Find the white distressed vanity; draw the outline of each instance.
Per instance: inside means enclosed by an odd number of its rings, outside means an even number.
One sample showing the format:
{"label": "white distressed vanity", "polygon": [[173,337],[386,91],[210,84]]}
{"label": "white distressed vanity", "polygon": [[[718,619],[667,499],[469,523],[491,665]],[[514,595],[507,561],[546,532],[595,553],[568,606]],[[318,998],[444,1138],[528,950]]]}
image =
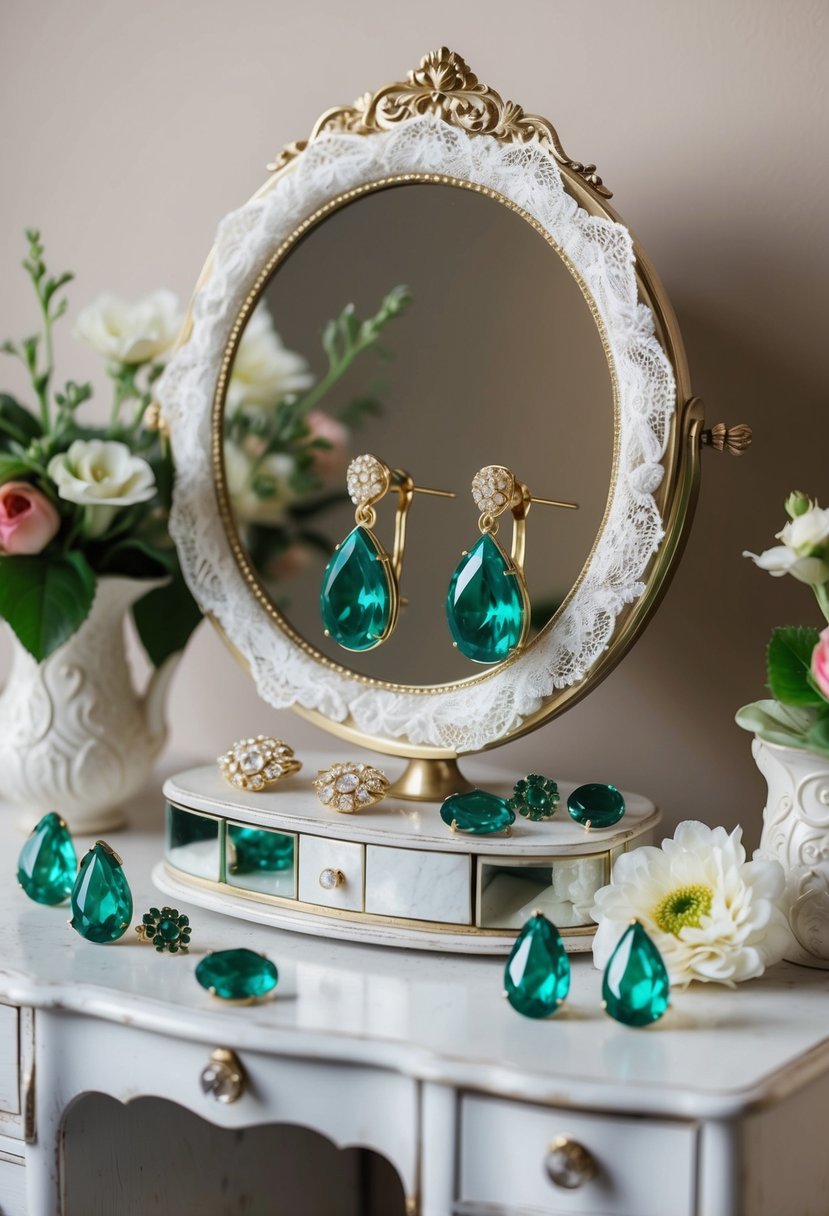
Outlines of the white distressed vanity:
{"label": "white distressed vanity", "polygon": [[[367,946],[277,930],[181,903],[195,926],[190,956],[159,955],[131,934],[109,948],[90,945],[65,927],[65,909],[36,906],[6,883],[0,898],[0,1210],[6,1216],[118,1216],[277,1211],[280,1194],[292,1212],[358,1216],[372,1210],[355,1177],[331,1169],[312,1209],[293,1190],[282,1145],[301,1125],[339,1147],[361,1145],[387,1158],[401,1182],[382,1212],[391,1216],[824,1216],[829,1185],[829,1162],[821,1147],[829,1090],[829,975],[785,964],[736,991],[700,989],[677,995],[666,1018],[649,1030],[633,1030],[610,1021],[600,1008],[600,978],[588,957],[574,956],[572,996],[556,1019],[536,1023],[518,1016],[501,997],[502,959]],[[223,1007],[196,984],[193,972],[204,950],[242,945],[267,952],[281,970],[275,1000],[247,1008]],[[150,876],[162,848],[157,799],[150,793],[119,842],[138,910],[159,899]],[[582,1146],[580,1185],[569,1191],[551,1178],[551,1146],[561,1136]],[[109,1095],[92,1142],[74,1117],[91,1095]],[[212,1142],[219,1129],[264,1128],[255,1161],[246,1155],[245,1136]],[[163,1109],[147,1099],[164,1099],[166,1139],[151,1151],[146,1121]],[[204,1190],[215,1179],[205,1143],[219,1156],[233,1193]],[[13,854],[20,840],[4,818],[3,855]],[[198,1135],[188,1111],[207,1123]]]}

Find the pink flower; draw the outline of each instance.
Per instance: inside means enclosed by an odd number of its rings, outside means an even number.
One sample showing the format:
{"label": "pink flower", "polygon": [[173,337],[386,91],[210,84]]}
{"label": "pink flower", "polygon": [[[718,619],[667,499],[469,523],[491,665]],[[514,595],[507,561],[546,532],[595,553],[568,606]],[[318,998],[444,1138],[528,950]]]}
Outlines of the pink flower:
{"label": "pink flower", "polygon": [[0,550],[7,555],[34,555],[40,553],[56,534],[60,526],[60,517],[57,510],[41,492],[25,482],[10,481],[0,486]]}
{"label": "pink flower", "polygon": [[312,439],[320,438],[331,444],[330,448],[316,450],[314,454],[314,470],[322,479],[332,479],[345,470],[346,461],[346,448],[348,440],[348,429],[340,422],[320,410],[311,410],[306,420],[310,430]]}
{"label": "pink flower", "polygon": [[829,700],[829,626],[821,632],[818,644],[814,648],[811,663],[812,675],[821,693]]}

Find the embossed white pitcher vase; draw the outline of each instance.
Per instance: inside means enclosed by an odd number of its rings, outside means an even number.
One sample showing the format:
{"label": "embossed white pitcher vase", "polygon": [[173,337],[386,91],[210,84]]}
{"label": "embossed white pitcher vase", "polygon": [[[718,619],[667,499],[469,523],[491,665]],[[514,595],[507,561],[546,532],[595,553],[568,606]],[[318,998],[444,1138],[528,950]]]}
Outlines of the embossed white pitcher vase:
{"label": "embossed white pitcher vase", "polygon": [[123,803],[143,786],[166,737],[164,698],[179,657],[174,654],[154,673],[144,696],[136,693],[126,655],[123,619],[132,604],[164,581],[107,576],[99,578],[93,607],[86,621],[68,641],[42,662],[35,661],[12,634],[14,650],[10,673],[0,699],[0,795],[21,809],[20,826],[29,830],[46,811],[59,811],[73,831],[80,834],[110,830],[124,823]]}
{"label": "embossed white pitcher vase", "polygon": [[752,746],[754,758],[767,783],[768,795],[758,856],[779,860],[786,872],[788,913],[794,940],[787,959],[811,967],[829,969],[829,757],[765,742],[755,737]]}

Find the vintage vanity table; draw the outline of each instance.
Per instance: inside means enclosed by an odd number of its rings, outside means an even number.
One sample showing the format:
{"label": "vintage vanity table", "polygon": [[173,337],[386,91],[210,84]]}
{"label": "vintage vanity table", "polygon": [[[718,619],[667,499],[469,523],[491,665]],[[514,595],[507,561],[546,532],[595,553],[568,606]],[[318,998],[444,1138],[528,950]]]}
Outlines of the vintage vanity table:
{"label": "vintage vanity table", "polygon": [[[550,720],[592,690],[619,660],[650,618],[679,556],[694,505],[701,445],[740,452],[750,438],[746,428],[705,427],[701,403],[692,395],[672,309],[639,247],[609,207],[602,180],[564,152],[552,126],[504,100],[443,48],[402,81],[322,116],[307,142],[292,144],[277,157],[265,187],[221,224],[176,355],[159,387],[178,471],[172,527],[192,591],[273,708],[292,707],[334,735],[329,750],[303,757],[304,770],[264,793],[234,789],[214,766],[186,768],[166,780],[163,839],[156,793],[144,799],[118,842],[138,911],[161,900],[160,889],[197,927],[190,957],[158,956],[134,940],[96,948],[65,930],[61,911],[29,904],[6,884],[0,917],[4,945],[0,970],[0,1212],[290,1212],[293,1216],[591,1213],[591,1216],[794,1216],[829,1211],[821,1116],[829,1096],[828,979],[821,973],[785,966],[739,991],[679,995],[664,1021],[647,1031],[633,1031],[604,1017],[590,958],[576,958],[569,1005],[553,1021],[520,1017],[500,998],[502,959],[534,906],[558,922],[570,951],[590,950],[592,893],[607,881],[614,856],[648,839],[659,821],[647,797],[626,793],[627,815],[612,828],[587,833],[562,811],[548,824],[519,819],[511,836],[452,833],[438,815],[442,798],[475,785],[506,793],[519,775],[477,756]],[[401,503],[410,508],[396,626],[379,645],[347,650],[325,634],[319,582],[333,548],[354,527],[353,506],[343,495],[346,459],[335,465],[344,421],[350,425],[349,456],[370,452],[411,475],[416,485],[452,489],[455,501],[411,495],[406,474],[391,474],[390,496],[357,507],[356,524],[372,528],[389,551],[395,507],[400,542]],[[530,605],[527,637],[502,660],[482,667],[452,647],[445,614],[447,587],[461,552],[515,523],[512,557],[525,571]],[[193,982],[199,954],[231,946],[248,946],[271,956],[281,971],[276,1000],[242,1009],[220,1006]],[[383,764],[394,783],[388,799],[362,814],[338,814],[316,798],[310,782],[318,768],[347,759]],[[296,400],[325,402],[331,481],[302,478],[317,459],[286,461],[272,444],[288,433]],[[474,474],[486,465],[513,469],[519,485],[499,519],[467,494]],[[255,399],[262,359],[276,359],[286,389],[276,411]],[[260,728],[290,739],[290,721],[263,706]],[[526,524],[531,498],[579,503],[577,512],[538,505]],[[594,773],[550,775],[603,781],[600,739]],[[269,314],[285,346],[275,356]],[[388,361],[376,364],[376,324]],[[244,865],[245,849],[271,861]]]}

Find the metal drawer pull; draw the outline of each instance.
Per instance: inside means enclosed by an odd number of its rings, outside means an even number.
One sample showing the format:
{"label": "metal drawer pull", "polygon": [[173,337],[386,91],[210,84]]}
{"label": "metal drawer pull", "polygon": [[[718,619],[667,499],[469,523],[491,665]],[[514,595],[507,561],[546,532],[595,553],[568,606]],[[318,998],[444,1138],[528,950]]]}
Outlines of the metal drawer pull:
{"label": "metal drawer pull", "polygon": [[201,1073],[200,1080],[202,1091],[215,1100],[224,1104],[233,1103],[241,1097],[245,1089],[247,1080],[244,1068],[236,1054],[230,1049],[218,1048],[211,1054],[210,1061]]}
{"label": "metal drawer pull", "polygon": [[553,1184],[564,1189],[577,1189],[594,1178],[597,1172],[597,1166],[590,1152],[581,1144],[564,1136],[559,1136],[552,1143],[545,1161],[545,1169]]}
{"label": "metal drawer pull", "polygon": [[325,890],[332,890],[344,884],[345,882],[345,875],[340,869],[326,868],[320,873],[319,880],[319,886]]}

